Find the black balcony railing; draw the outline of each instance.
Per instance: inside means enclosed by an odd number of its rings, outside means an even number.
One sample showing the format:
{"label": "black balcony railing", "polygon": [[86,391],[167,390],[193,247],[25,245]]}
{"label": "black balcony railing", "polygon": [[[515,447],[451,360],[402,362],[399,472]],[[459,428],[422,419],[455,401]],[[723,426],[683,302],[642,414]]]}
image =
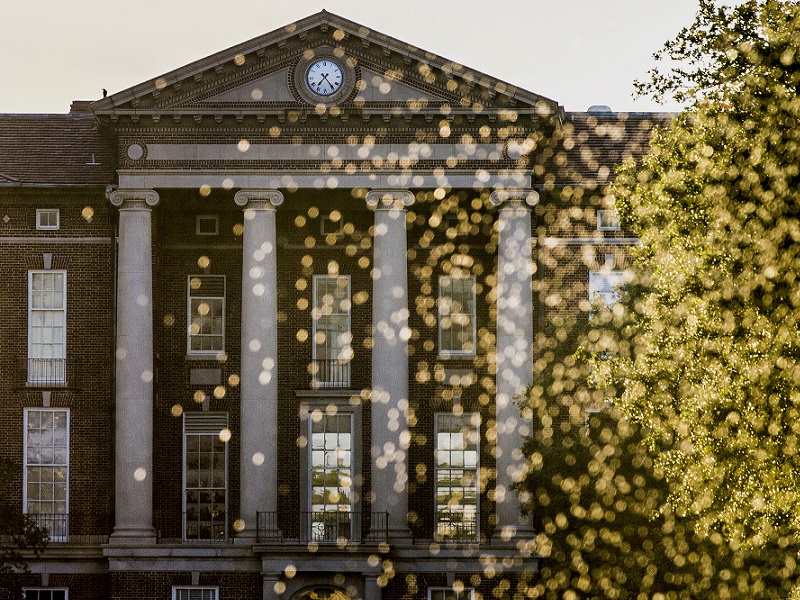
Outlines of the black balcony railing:
{"label": "black balcony railing", "polygon": [[48,534],[50,542],[69,542],[69,514],[44,514],[28,513],[26,517],[40,528],[46,530]]}
{"label": "black balcony railing", "polygon": [[20,380],[24,381],[26,387],[66,387],[68,383],[73,384],[74,374],[67,372],[67,363],[66,359],[60,358],[29,358],[22,361],[20,365]]}
{"label": "black balcony railing", "polygon": [[350,361],[341,359],[315,359],[313,367],[314,385],[320,387],[345,388],[350,387]]}
{"label": "black balcony railing", "polygon": [[436,539],[443,541],[447,540],[461,542],[478,541],[477,521],[451,521],[440,519],[436,525]]}
{"label": "black balcony railing", "polygon": [[273,512],[259,512],[257,520],[257,540],[262,543],[288,542],[293,540],[299,543],[307,543],[311,542],[324,543],[361,542],[379,543],[388,541],[388,514],[379,512],[368,513],[339,511],[335,512],[310,511],[298,513],[300,518],[297,529],[297,537],[285,536],[278,526],[277,514]]}
{"label": "black balcony railing", "polygon": [[154,523],[158,543],[174,542],[182,540],[187,541],[212,542],[227,542],[232,529],[223,512],[212,513],[188,512],[157,510],[154,513]]}

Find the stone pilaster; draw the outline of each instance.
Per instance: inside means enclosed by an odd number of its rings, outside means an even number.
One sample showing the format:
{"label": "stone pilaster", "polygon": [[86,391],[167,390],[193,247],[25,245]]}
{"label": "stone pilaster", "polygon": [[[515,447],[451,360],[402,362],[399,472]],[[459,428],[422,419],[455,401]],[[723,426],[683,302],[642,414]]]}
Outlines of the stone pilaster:
{"label": "stone pilaster", "polygon": [[155,541],[152,504],[153,441],[153,357],[152,244],[151,209],[159,203],[159,196],[155,191],[123,189],[111,193],[110,202],[119,209],[119,230],[117,278],[116,367],[116,409],[115,524],[111,544],[143,544]]}
{"label": "stone pilaster", "polygon": [[504,190],[492,192],[490,199],[492,204],[499,207],[498,230],[497,296],[496,389],[497,455],[496,505],[497,529],[503,539],[507,541],[518,535],[523,537],[532,533],[531,527],[521,515],[519,497],[510,487],[524,476],[525,459],[521,451],[523,437],[530,432],[531,424],[523,419],[514,398],[532,384],[533,372],[533,313],[532,288],[531,209],[538,200],[538,194],[532,190]]}
{"label": "stone pilaster", "polygon": [[372,511],[389,513],[389,540],[408,537],[408,450],[410,439],[408,424],[408,341],[410,337],[408,300],[406,208],[415,202],[413,194],[407,190],[372,190],[367,195],[366,201],[374,210],[372,337],[371,447],[372,453],[371,477],[372,493]]}
{"label": "stone pilaster", "polygon": [[244,528],[236,537],[247,540],[256,537],[257,512],[277,512],[278,389],[277,380],[277,316],[276,209],[283,201],[283,195],[278,190],[243,190],[236,193],[235,202],[244,208],[242,300],[241,319],[241,362],[240,385],[241,398],[240,453],[240,515]]}

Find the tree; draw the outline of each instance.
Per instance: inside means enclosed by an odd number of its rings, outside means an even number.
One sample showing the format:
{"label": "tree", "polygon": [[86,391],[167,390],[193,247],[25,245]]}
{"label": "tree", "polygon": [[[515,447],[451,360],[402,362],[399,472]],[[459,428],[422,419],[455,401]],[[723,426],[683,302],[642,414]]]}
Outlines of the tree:
{"label": "tree", "polygon": [[[10,598],[19,598],[22,590],[18,584],[18,574],[30,572],[27,560],[30,556],[38,557],[45,548],[49,538],[48,532],[44,529],[39,527],[36,522],[20,511],[18,506],[11,505],[4,497],[0,497],[0,531],[2,535],[0,542],[0,590],[5,583],[5,590]],[[18,472],[19,466],[7,459],[0,458],[0,489],[13,478],[14,474]]]}
{"label": "tree", "polygon": [[[524,506],[538,532],[539,551],[542,556],[541,578],[535,585],[535,597],[551,599],[604,598],[701,598],[716,599],[785,598],[795,571],[777,552],[754,552],[729,542],[717,533],[704,538],[696,534],[693,520],[679,517],[666,503],[669,488],[647,448],[641,426],[625,418],[612,404],[603,408],[602,398],[591,385],[592,357],[599,355],[603,330],[594,326],[597,316],[586,326],[562,327],[558,333],[543,338],[536,383],[522,401],[522,408],[533,417],[534,432],[527,440],[523,452],[530,457],[528,476],[518,487],[527,501]],[[587,401],[595,410],[586,411]]]}
{"label": "tree", "polygon": [[656,75],[648,90],[658,93],[672,91],[692,101],[692,108],[655,136],[650,154],[639,165],[625,164],[612,187],[623,226],[632,230],[641,242],[635,251],[635,278],[610,321],[612,360],[597,361],[596,374],[623,391],[616,401],[629,419],[646,427],[649,443],[670,484],[670,502],[679,514],[691,516],[702,534],[720,533],[727,539],[759,548],[771,543],[786,549],[800,534],[800,258],[800,52],[800,5],[784,0],[749,1],[737,8],[721,8],[709,0],[703,0],[696,23],[665,46],[665,55],[690,61],[687,68]]}

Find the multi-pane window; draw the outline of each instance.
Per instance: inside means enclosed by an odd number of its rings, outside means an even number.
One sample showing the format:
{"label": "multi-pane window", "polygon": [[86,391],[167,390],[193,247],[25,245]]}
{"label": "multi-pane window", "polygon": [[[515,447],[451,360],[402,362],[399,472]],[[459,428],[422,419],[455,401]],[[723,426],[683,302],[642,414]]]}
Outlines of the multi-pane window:
{"label": "multi-pane window", "polygon": [[218,588],[212,587],[207,587],[188,586],[184,587],[173,587],[172,600],[218,600]]}
{"label": "multi-pane window", "polygon": [[353,414],[331,414],[318,413],[309,418],[310,438],[309,450],[310,456],[310,538],[315,541],[330,541],[334,542],[338,539],[352,539],[353,514]]}
{"label": "multi-pane window", "polygon": [[479,435],[480,415],[476,413],[465,413],[461,415],[447,414],[436,414],[436,447],[435,451],[436,469],[436,536],[441,539],[474,539],[478,533],[478,485]]}
{"label": "multi-pane window", "polygon": [[225,320],[225,277],[216,275],[193,275],[188,278],[188,354],[216,354],[224,350]]}
{"label": "multi-pane window", "polygon": [[429,588],[428,595],[429,600],[473,600],[474,596],[474,590],[471,588],[464,588],[457,590],[453,588]]}
{"label": "multi-pane window", "polygon": [[439,280],[439,347],[441,355],[474,355],[476,346],[476,312],[475,278],[471,276],[442,276]]}
{"label": "multi-pane window", "polygon": [[603,269],[589,272],[589,296],[592,303],[601,301],[606,307],[610,307],[620,300],[619,290],[620,286],[625,282],[625,271],[607,269]]}
{"label": "multi-pane window", "polygon": [[59,209],[37,209],[36,214],[36,228],[39,230],[57,230],[60,226],[60,213]]}
{"label": "multi-pane window", "polygon": [[314,306],[313,311],[313,380],[315,385],[326,387],[347,387],[350,383],[351,334],[350,319],[351,302],[350,297],[350,278],[346,276],[314,276],[313,283]]}
{"label": "multi-pane window", "polygon": [[225,540],[227,535],[227,446],[225,442],[228,423],[226,413],[197,412],[199,413],[184,413],[184,536],[185,540]]}
{"label": "multi-pane window", "polygon": [[69,438],[69,411],[65,409],[49,409],[29,408],[24,411],[25,427],[24,452],[25,467],[24,472],[24,512],[36,521],[39,526],[48,530],[51,541],[66,541],[68,533]]}
{"label": "multi-pane window", "polygon": [[27,588],[23,590],[24,600],[68,600],[68,593],[66,588]]}
{"label": "multi-pane window", "polygon": [[33,383],[65,383],[66,343],[66,271],[43,270],[41,271],[29,271],[28,357],[28,382]]}

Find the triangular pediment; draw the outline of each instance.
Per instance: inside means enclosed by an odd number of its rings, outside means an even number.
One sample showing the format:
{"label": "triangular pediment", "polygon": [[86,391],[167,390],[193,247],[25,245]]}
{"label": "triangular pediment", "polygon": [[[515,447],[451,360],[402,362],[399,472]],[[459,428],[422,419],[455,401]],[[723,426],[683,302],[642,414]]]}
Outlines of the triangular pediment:
{"label": "triangular pediment", "polygon": [[[512,110],[533,116],[560,114],[564,110],[555,102],[417,48],[326,11],[322,12],[92,103],[92,110],[100,117],[155,115],[265,115],[290,111],[317,111],[320,105],[336,106],[340,111],[398,114],[428,113],[435,114],[463,112],[472,115]],[[317,58],[325,55],[342,64],[345,81],[351,86],[329,104],[304,90],[301,70]]]}

